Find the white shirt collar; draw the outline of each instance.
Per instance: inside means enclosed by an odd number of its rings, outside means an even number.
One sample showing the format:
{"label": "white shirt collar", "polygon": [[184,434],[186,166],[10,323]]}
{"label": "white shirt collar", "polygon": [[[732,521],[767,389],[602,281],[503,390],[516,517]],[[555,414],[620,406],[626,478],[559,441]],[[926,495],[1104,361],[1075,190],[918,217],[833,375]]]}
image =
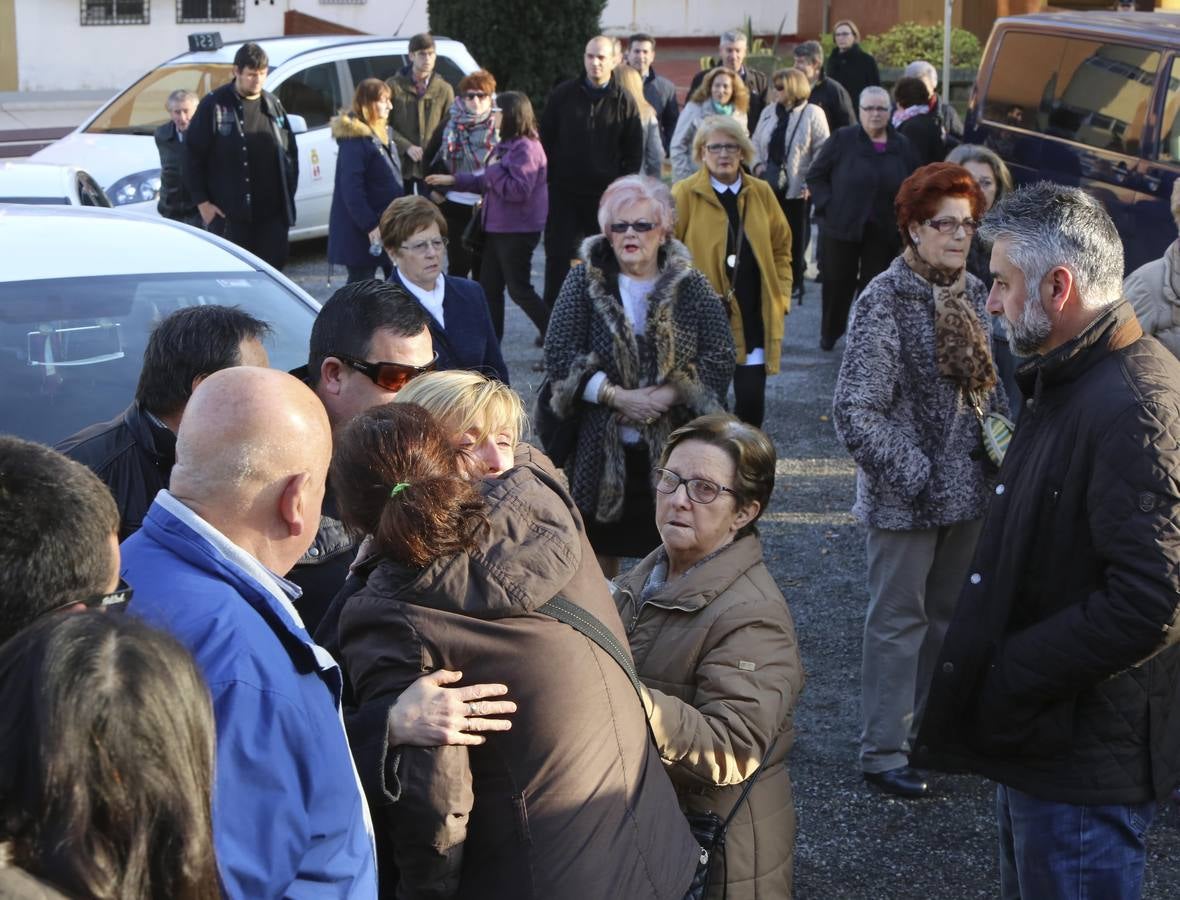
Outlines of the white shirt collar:
{"label": "white shirt collar", "polygon": [[443,308],[443,300],[445,292],[445,281],[444,276],[441,272],[437,277],[432,291],[426,291],[405,277],[401,279],[407,290],[418,299],[431,315],[436,319],[440,326],[445,327]]}
{"label": "white shirt collar", "polygon": [[710,175],[710,181],[713,188],[716,192],[720,193],[728,191],[736,195],[739,193],[742,185],[742,175],[739,173],[736,181],[732,184],[724,184]]}

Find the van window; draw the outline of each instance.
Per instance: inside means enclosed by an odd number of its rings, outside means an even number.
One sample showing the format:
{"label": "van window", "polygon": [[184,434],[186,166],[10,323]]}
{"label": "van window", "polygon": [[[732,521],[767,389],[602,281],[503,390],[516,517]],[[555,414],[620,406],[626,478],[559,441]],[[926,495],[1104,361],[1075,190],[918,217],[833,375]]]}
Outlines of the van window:
{"label": "van window", "polygon": [[1134,155],[1139,153],[1142,131],[1160,61],[1160,53],[1153,49],[1059,36],[1009,32],[1003,36],[983,106],[985,119],[1115,152]]}
{"label": "van window", "polygon": [[325,126],[329,120],[344,104],[341,93],[336,61],[310,67],[287,78],[277,89],[277,95],[286,111],[303,117],[309,129]]}
{"label": "van window", "polygon": [[1159,159],[1180,164],[1180,57],[1175,57],[1172,62],[1161,126],[1161,137],[1158,155]]}
{"label": "van window", "polygon": [[361,81],[367,78],[377,78],[383,81],[387,81],[397,74],[407,61],[407,57],[403,55],[389,55],[385,56],[376,56],[362,57],[350,59],[348,63],[354,85],[359,85]]}

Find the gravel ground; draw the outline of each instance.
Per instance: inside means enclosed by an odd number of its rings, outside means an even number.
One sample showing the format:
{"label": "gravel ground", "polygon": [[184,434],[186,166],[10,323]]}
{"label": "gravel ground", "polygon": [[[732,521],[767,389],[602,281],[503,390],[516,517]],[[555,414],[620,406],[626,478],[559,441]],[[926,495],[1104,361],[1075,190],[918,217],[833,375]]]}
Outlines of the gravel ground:
{"label": "gravel ground", "polygon": [[[830,404],[843,343],[831,354],[818,350],[820,288],[808,281],[804,305],[790,314],[784,347],[784,371],[768,381],[766,429],[778,448],[778,487],[760,526],[769,566],[792,609],[808,679],[796,713],[797,742],[789,758],[798,815],[795,878],[798,899],[891,900],[932,897],[960,900],[998,895],[993,786],[977,777],[932,775],[935,797],[918,802],[887,799],[864,786],[858,766],[860,642],[866,599],[864,533],[848,513],[854,498],[854,465],[837,440],[830,419]],[[1180,806],[1162,805],[1149,836],[1145,900],[1171,900],[1180,896]],[[515,386],[530,406],[542,376],[530,369],[541,357],[530,322],[509,301],[503,350]],[[345,281],[340,269],[328,285],[324,240],[296,244],[287,273],[321,301]],[[533,266],[534,284],[541,284],[541,254]]]}

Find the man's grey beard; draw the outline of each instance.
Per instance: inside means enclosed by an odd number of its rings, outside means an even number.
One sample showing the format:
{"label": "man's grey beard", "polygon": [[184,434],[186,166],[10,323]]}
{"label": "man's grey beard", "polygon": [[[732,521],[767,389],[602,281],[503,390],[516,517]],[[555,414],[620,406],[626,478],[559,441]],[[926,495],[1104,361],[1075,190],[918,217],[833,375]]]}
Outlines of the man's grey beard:
{"label": "man's grey beard", "polygon": [[1005,319],[1010,349],[1015,355],[1025,357],[1038,355],[1041,348],[1049,338],[1052,328],[1052,323],[1043,308],[1038,290],[1034,291],[1030,290],[1027,297],[1019,320],[1015,322]]}

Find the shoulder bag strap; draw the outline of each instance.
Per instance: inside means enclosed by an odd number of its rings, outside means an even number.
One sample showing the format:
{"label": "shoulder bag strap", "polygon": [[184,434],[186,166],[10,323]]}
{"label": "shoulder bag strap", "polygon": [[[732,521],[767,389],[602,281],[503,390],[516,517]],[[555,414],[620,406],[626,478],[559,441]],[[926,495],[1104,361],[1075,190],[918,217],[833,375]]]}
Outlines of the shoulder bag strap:
{"label": "shoulder bag strap", "polygon": [[[536,612],[550,616],[572,627],[594,642],[608,654],[626,673],[642,702],[642,684],[631,660],[607,626],[591,613],[557,594],[546,603],[537,608]],[[770,743],[758,767],[745,782],[738,800],[723,821],[721,832],[722,836],[747,798],[777,743],[777,738]],[[648,726],[650,733],[650,720]]]}

